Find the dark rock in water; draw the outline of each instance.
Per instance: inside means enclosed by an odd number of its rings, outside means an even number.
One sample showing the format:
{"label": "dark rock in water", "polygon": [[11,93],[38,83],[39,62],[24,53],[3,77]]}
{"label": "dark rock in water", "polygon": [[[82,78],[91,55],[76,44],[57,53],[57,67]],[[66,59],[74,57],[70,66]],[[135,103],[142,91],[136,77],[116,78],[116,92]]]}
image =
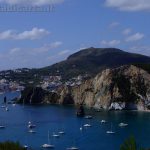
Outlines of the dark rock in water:
{"label": "dark rock in water", "polygon": [[5,95],[4,100],[5,105],[7,102],[7,97]]}
{"label": "dark rock in water", "polygon": [[83,105],[81,104],[80,104],[77,109],[77,111],[76,115],[79,117],[84,117],[85,114]]}

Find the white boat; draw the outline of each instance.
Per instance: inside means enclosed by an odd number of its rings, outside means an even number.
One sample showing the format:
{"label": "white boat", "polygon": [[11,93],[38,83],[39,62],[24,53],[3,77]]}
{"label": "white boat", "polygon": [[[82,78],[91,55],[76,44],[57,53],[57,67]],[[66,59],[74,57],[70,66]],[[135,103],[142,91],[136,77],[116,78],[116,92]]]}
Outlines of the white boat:
{"label": "white boat", "polygon": [[5,127],[6,126],[0,125],[0,129],[4,129]]}
{"label": "white boat", "polygon": [[78,150],[80,149],[76,146],[75,141],[76,140],[74,140],[71,147],[65,148],[68,150]]}
{"label": "white boat", "polygon": [[22,147],[26,150],[29,148],[27,147],[29,146],[25,145]]}
{"label": "white boat", "polygon": [[37,126],[33,124],[29,124],[28,127],[28,128],[32,129],[30,128],[35,128]]}
{"label": "white boat", "polygon": [[91,127],[91,124],[84,124],[84,127]]}
{"label": "white boat", "polygon": [[60,128],[62,129],[59,129],[58,133],[61,135],[65,134],[65,132],[64,128]]}
{"label": "white boat", "polygon": [[59,131],[59,134],[65,134],[65,132],[63,131]]}
{"label": "white boat", "polygon": [[4,94],[4,92],[0,92],[0,95]]}
{"label": "white boat", "polygon": [[17,88],[16,92],[20,92],[22,90],[18,89]]}
{"label": "white boat", "polygon": [[111,130],[106,131],[107,134],[115,134],[115,133],[112,129],[112,123],[111,125]]}
{"label": "white boat", "polygon": [[37,126],[31,123],[33,122],[29,121],[28,124],[28,128],[30,128],[31,129],[36,127]]}
{"label": "white boat", "polygon": [[80,150],[76,147],[69,147],[71,148],[67,148],[67,150]]}
{"label": "white boat", "polygon": [[60,137],[60,135],[55,133],[54,132],[52,136],[58,138]]}
{"label": "white boat", "polygon": [[17,104],[12,104],[13,107],[17,106],[15,105]]}
{"label": "white boat", "polygon": [[43,144],[42,147],[43,148],[47,148],[45,149],[50,148],[52,148],[50,149],[54,148],[54,145],[47,144]]}
{"label": "white boat", "polygon": [[82,129],[84,128],[80,127],[80,131],[84,130]]}
{"label": "white boat", "polygon": [[119,123],[120,128],[121,127],[125,127],[129,125],[125,123],[124,123]]}
{"label": "white boat", "polygon": [[1,108],[6,108],[6,106],[2,105]]}
{"label": "white boat", "polygon": [[9,111],[9,108],[7,107],[4,109],[7,111]]}
{"label": "white boat", "polygon": [[31,129],[32,130],[27,131],[30,133],[36,133],[36,131],[35,131]]}
{"label": "white boat", "polygon": [[105,133],[110,134],[114,134],[116,133],[112,131],[108,131]]}
{"label": "white boat", "polygon": [[105,120],[101,120],[101,122],[102,124],[108,122]]}
{"label": "white boat", "polygon": [[84,119],[90,119],[94,118],[90,115],[88,115],[84,117],[86,118]]}
{"label": "white boat", "polygon": [[43,143],[42,148],[50,149],[53,149],[55,146],[51,144],[50,143],[49,130],[48,133],[48,144],[44,144]]}

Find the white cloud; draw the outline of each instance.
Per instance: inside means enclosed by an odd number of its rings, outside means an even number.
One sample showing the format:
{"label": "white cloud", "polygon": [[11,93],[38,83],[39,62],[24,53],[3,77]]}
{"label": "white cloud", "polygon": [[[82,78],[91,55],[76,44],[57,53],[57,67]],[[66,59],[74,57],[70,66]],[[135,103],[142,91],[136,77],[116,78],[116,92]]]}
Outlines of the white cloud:
{"label": "white cloud", "polygon": [[11,5],[21,4],[26,5],[34,5],[38,6],[47,5],[55,4],[59,4],[65,1],[63,0],[0,0],[0,3],[3,3]]}
{"label": "white cloud", "polygon": [[8,31],[1,32],[0,35],[0,40],[10,39],[14,38],[15,34],[14,36],[14,31],[12,30],[6,30]]}
{"label": "white cloud", "polygon": [[120,25],[120,23],[118,22],[112,22],[109,26],[110,28],[114,28]]}
{"label": "white cloud", "polygon": [[133,31],[129,28],[128,28],[124,30],[123,30],[122,34],[127,35],[128,35]]}
{"label": "white cloud", "polygon": [[21,33],[19,33],[13,30],[8,30],[0,33],[0,40],[5,40],[9,39],[16,40],[28,40],[26,39],[31,40],[33,40],[40,39],[49,34],[50,34],[50,32],[46,30],[41,28],[36,28],[37,27],[33,28],[33,29],[29,31],[25,31]]}
{"label": "white cloud", "polygon": [[144,34],[140,33],[135,33],[137,34],[132,35],[128,37],[127,37],[126,41],[129,42],[137,41],[143,39],[144,38]]}
{"label": "white cloud", "polygon": [[12,54],[19,52],[21,49],[19,48],[14,48],[12,49],[11,49],[9,53]]}
{"label": "white cloud", "polygon": [[101,43],[101,45],[108,47],[113,47],[120,44],[122,42],[119,40],[114,40],[110,41],[102,40]]}
{"label": "white cloud", "polygon": [[[60,54],[60,50],[58,50],[63,43],[59,41],[55,41],[57,42],[54,42],[40,46],[35,47],[35,48],[27,46],[28,47],[18,47],[3,51],[4,52],[0,52],[0,69],[4,69],[28,67],[42,67],[47,66],[54,63],[59,62],[59,61],[64,59],[67,55],[67,52],[65,56],[65,52],[64,51],[64,55],[58,55],[59,52]],[[47,58],[50,57],[54,59],[48,60]]]}
{"label": "white cloud", "polygon": [[45,44],[44,46],[37,48],[32,49],[29,51],[39,53],[48,52],[50,50],[60,47],[63,43],[59,41],[57,41],[49,44]]}
{"label": "white cloud", "polygon": [[54,42],[49,44],[46,44],[40,47],[32,48],[14,48],[9,50],[9,54],[13,55],[22,54],[20,53],[24,54],[29,53],[27,54],[35,55],[40,53],[40,54],[44,53],[43,54],[51,50],[53,50],[61,46],[63,43],[59,41]]}
{"label": "white cloud", "polygon": [[58,55],[61,55],[59,56],[64,55],[65,55],[71,52],[69,51],[71,50],[64,50],[58,53]]}
{"label": "white cloud", "polygon": [[62,45],[64,43],[60,41],[57,41],[55,42],[50,45],[52,48],[56,48]]}
{"label": "white cloud", "polygon": [[113,7],[118,9],[122,11],[139,11],[148,10],[149,12],[150,8],[150,0],[105,0],[105,3],[107,7]]}
{"label": "white cloud", "polygon": [[134,53],[139,53],[145,55],[150,56],[150,46],[140,45],[135,45],[137,46],[133,46],[129,48],[130,51]]}

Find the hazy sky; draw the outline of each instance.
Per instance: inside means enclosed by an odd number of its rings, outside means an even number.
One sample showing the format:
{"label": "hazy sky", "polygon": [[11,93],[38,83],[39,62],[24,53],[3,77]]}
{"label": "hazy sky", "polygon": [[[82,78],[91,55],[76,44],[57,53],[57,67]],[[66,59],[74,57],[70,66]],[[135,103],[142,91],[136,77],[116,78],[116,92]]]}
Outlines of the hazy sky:
{"label": "hazy sky", "polygon": [[0,7],[1,9],[7,6],[24,6],[33,7],[37,6],[41,7],[54,6],[53,10],[49,12],[0,12],[0,70],[5,69],[25,67],[41,67],[49,65],[64,59],[69,55],[83,48],[92,47],[114,47],[133,52],[144,54],[150,56],[150,0],[0,0]]}

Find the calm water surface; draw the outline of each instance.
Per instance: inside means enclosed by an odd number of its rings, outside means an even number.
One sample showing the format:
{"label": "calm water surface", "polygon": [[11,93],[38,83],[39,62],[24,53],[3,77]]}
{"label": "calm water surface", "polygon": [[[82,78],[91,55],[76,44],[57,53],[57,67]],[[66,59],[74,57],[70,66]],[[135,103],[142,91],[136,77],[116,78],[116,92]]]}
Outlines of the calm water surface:
{"label": "calm water surface", "polygon": [[[51,137],[50,141],[55,145],[55,150],[64,150],[69,147],[73,145],[77,146],[81,150],[119,150],[119,146],[125,139],[131,135],[135,136],[139,144],[145,147],[150,147],[150,113],[138,112],[134,111],[112,112],[103,111],[101,112],[87,111],[95,117],[90,121],[82,118],[78,118],[74,115],[76,111],[74,107],[50,106],[28,106],[16,105],[15,107],[10,104],[8,113],[4,108],[0,108],[0,124],[4,124],[6,127],[6,129],[0,129],[0,141],[4,141],[8,140],[19,141],[21,144],[25,144],[31,146],[33,150],[42,150],[41,145],[48,142],[47,141],[48,130],[52,136],[53,132],[57,133],[63,129],[66,134],[59,136],[61,137],[56,139]],[[37,126],[35,129],[36,133],[34,134],[28,133],[28,129],[27,127],[28,121],[32,121]],[[114,135],[110,135],[106,134],[106,130],[110,130],[111,122],[113,126],[113,130],[116,132]],[[92,127],[80,131],[81,126],[87,123],[91,123]],[[11,99],[20,94],[18,93],[7,93],[7,98]],[[117,125],[121,122],[128,123],[128,127],[124,128],[121,128]],[[109,122],[102,125],[100,122],[103,118]],[[2,102],[4,95],[0,95],[0,102]]]}

